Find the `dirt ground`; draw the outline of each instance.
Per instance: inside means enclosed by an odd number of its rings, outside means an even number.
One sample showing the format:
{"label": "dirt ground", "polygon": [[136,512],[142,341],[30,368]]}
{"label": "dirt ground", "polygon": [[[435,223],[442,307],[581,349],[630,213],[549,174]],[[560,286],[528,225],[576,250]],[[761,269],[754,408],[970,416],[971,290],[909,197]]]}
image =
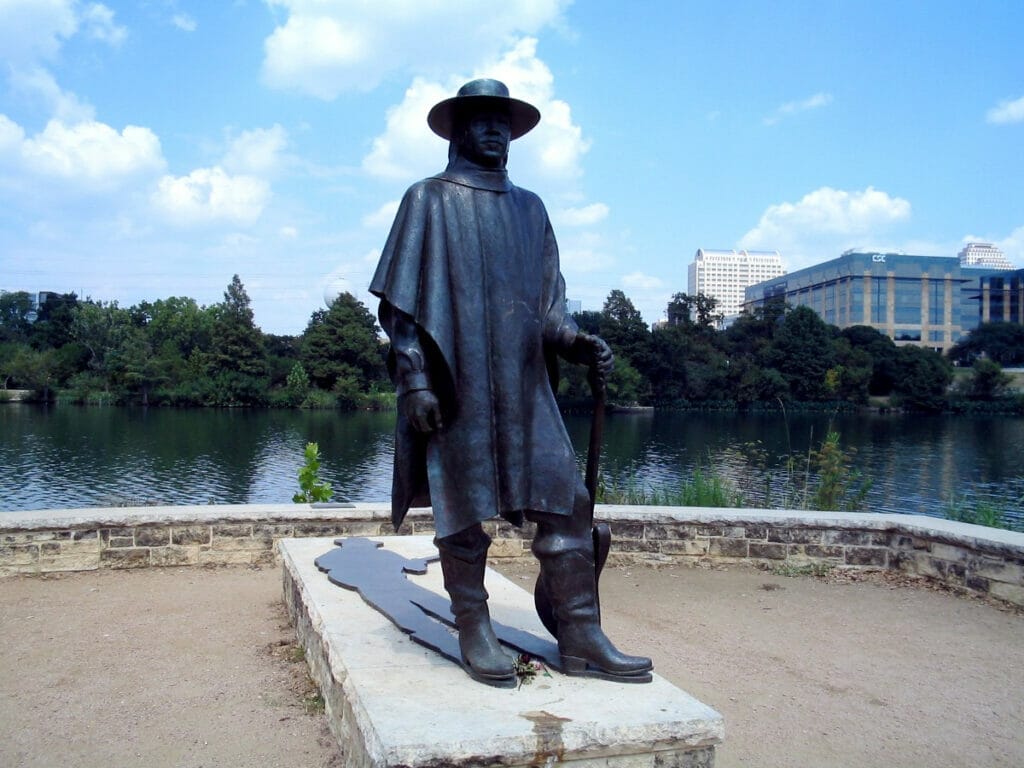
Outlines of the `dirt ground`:
{"label": "dirt ground", "polygon": [[[624,650],[653,656],[656,671],[724,714],[727,734],[716,763],[720,767],[1024,766],[1024,616],[977,601],[885,579],[788,578],[743,567],[723,569],[609,569],[602,582],[605,629]],[[339,760],[282,609],[278,569],[193,568],[95,573],[5,580],[0,588],[0,766],[203,766],[317,768],[337,766]],[[532,568],[502,568],[512,578],[530,584]]]}

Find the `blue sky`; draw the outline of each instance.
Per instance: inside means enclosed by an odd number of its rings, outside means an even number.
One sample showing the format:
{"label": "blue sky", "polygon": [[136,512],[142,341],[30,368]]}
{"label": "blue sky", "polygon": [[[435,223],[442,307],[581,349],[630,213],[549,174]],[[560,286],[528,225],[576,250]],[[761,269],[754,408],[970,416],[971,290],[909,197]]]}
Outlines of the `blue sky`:
{"label": "blue sky", "polygon": [[698,247],[779,250],[789,271],[834,257],[851,246],[953,257],[968,239],[996,242],[1016,266],[1024,266],[1024,2],[701,2],[336,0],[90,2],[70,0],[0,0],[0,289],[70,291],[123,305],[180,294],[213,304],[236,272],[250,292],[257,323],[268,333],[299,333],[327,293],[341,286],[376,308],[365,290],[403,189],[444,167],[447,147],[424,124],[427,109],[471,77],[495,76],[542,111],[542,125],[511,147],[510,176],[545,199],[559,242],[569,295],[598,310],[610,289],[623,289],[651,322],[661,317],[670,294],[686,290],[686,268]]}

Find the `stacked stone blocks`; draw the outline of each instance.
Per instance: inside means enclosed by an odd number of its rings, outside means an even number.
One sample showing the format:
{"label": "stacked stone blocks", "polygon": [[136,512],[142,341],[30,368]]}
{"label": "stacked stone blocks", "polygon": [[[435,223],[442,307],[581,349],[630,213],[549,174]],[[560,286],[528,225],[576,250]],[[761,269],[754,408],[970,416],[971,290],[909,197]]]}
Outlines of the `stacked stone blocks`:
{"label": "stacked stone blocks", "polygon": [[[752,510],[603,506],[597,509],[597,518],[609,523],[613,532],[612,563],[697,564],[712,562],[748,562],[768,567],[799,568],[812,565],[853,569],[887,569],[925,577],[957,589],[1024,606],[1024,535],[918,516]],[[363,504],[341,509],[304,505],[259,505],[78,510],[0,514],[0,576],[68,571],[188,565],[268,564],[276,561],[275,541],[284,538],[393,535],[386,505]],[[528,557],[533,534],[532,524],[519,529],[501,521],[485,525],[493,540],[490,555],[495,559]],[[435,533],[429,510],[412,510],[397,533],[404,535]]]}

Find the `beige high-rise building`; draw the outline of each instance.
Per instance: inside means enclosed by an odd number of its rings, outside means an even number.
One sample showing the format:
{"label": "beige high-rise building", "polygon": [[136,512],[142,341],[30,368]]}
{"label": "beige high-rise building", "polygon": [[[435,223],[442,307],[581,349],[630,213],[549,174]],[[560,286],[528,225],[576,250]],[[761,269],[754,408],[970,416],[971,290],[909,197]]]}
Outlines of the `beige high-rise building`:
{"label": "beige high-rise building", "polygon": [[970,242],[958,254],[960,265],[964,267],[985,268],[1001,270],[1011,270],[1015,268],[1000,249],[991,243]]}
{"label": "beige high-rise building", "polygon": [[728,320],[740,313],[744,298],[744,291],[749,286],[784,275],[780,254],[776,251],[762,251],[697,249],[694,261],[688,267],[688,294],[702,293],[716,299],[718,311]]}

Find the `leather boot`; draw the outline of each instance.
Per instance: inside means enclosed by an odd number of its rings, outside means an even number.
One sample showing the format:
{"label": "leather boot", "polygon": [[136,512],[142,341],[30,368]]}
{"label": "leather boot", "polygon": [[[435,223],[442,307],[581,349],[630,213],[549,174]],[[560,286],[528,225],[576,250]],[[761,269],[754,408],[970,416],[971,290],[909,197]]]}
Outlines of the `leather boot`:
{"label": "leather boot", "polygon": [[490,540],[480,529],[478,537],[467,546],[465,541],[454,541],[459,535],[435,541],[438,546],[445,588],[449,594],[457,628],[463,668],[474,680],[497,687],[514,687],[517,681],[513,660],[501,647],[492,626],[487,605],[488,594],[484,586],[484,575],[486,568],[486,555]]}
{"label": "leather boot", "polygon": [[595,677],[622,682],[649,682],[652,678],[650,671],[653,666],[651,659],[623,654],[612,644],[601,628],[597,600],[595,567],[592,554],[584,548],[556,551],[545,551],[545,547],[535,542],[534,551],[540,561],[541,571],[558,625],[558,645],[564,673],[571,676]]}

